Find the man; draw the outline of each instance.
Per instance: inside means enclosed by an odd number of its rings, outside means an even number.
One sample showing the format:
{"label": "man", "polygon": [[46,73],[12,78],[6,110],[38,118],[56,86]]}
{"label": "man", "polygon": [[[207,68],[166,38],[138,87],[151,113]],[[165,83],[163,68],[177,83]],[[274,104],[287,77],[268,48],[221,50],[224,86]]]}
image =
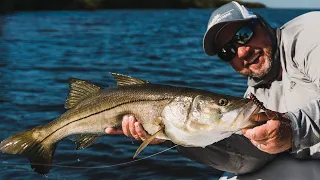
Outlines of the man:
{"label": "man", "polygon": [[[203,44],[206,54],[212,56],[217,55],[223,60],[227,62],[239,73],[248,77],[248,87],[245,97],[252,92],[269,109],[277,114],[278,118],[271,119],[263,112],[258,114],[251,119],[255,121],[266,122],[262,125],[249,129],[242,129],[243,135],[234,135],[204,148],[183,147],[177,146],[177,150],[187,157],[220,170],[238,174],[250,173],[262,168],[267,162],[276,159],[270,166],[271,171],[264,174],[263,169],[256,178],[264,178],[274,173],[285,172],[281,178],[293,179],[297,178],[289,168],[299,173],[306,173],[309,180],[320,176],[320,161],[316,160],[307,162],[294,159],[320,159],[320,34],[320,26],[318,22],[320,18],[320,12],[313,12],[302,15],[290,21],[278,29],[273,29],[263,18],[236,2],[230,2],[217,9],[212,13],[204,39]],[[139,122],[135,120],[133,116],[125,116],[122,125],[123,131],[107,128],[106,132],[111,134],[122,133],[136,139],[144,139],[149,136],[143,129]],[[272,167],[277,167],[277,162],[286,164],[275,172]],[[153,143],[159,143],[164,141],[156,139]],[[278,153],[282,153],[279,157],[275,158]]]}

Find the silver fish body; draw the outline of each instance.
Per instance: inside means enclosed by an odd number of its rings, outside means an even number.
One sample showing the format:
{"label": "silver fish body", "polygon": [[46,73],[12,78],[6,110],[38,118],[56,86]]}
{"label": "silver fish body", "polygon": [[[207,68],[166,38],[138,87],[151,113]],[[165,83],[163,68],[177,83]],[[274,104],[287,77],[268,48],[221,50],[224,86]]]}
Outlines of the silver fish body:
{"label": "silver fish body", "polygon": [[251,115],[259,111],[259,108],[251,100],[213,93],[208,91],[190,88],[170,86],[166,85],[154,84],[133,77],[117,74],[112,74],[119,85],[102,90],[98,87],[86,81],[75,79],[71,79],[70,84],[70,91],[65,106],[68,110],[55,120],[45,125],[34,128],[12,136],[4,140],[0,144],[0,151],[12,154],[22,154],[28,156],[31,163],[31,167],[38,173],[44,174],[49,172],[55,147],[60,140],[71,135],[75,135],[77,149],[82,149],[88,147],[100,136],[105,135],[105,129],[109,127],[121,128],[122,116],[129,114],[133,114],[140,122],[148,133],[156,135],[155,137],[169,140],[176,144],[184,146],[204,147],[227,137],[245,127],[254,126],[254,124],[248,120]]}

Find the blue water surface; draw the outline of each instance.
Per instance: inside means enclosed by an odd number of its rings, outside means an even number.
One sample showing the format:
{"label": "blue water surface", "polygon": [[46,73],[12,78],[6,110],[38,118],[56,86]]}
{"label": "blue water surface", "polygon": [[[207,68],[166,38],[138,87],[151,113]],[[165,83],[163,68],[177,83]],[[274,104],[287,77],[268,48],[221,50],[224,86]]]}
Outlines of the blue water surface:
{"label": "blue water surface", "polygon": [[[64,112],[64,104],[68,91],[68,78],[73,77],[88,80],[102,87],[106,87],[115,84],[109,72],[113,72],[130,75],[157,83],[205,89],[215,92],[241,97],[246,89],[246,79],[236,73],[225,63],[214,57],[207,57],[202,50],[202,39],[211,10],[187,9],[189,10],[112,10],[83,12],[78,11],[42,12],[23,12],[1,16],[0,49],[0,136],[1,140],[13,134],[48,122],[54,119]],[[192,161],[182,156],[173,149],[156,156],[135,163],[118,166],[111,166],[117,164],[132,161],[132,157],[140,142],[132,140],[124,136],[104,136],[87,149],[76,151],[74,143],[67,139],[60,141],[54,156],[53,164],[78,167],[79,168],[58,167],[53,167],[49,174],[45,176],[34,173],[31,169],[27,158],[14,155],[0,153],[0,179],[162,179],[218,179],[218,172],[210,168]],[[312,10],[280,9],[253,9],[268,20],[274,27],[278,27],[296,16]],[[159,152],[167,148],[162,146],[149,146],[140,154],[140,158]],[[80,168],[84,166],[97,167],[95,168]]]}

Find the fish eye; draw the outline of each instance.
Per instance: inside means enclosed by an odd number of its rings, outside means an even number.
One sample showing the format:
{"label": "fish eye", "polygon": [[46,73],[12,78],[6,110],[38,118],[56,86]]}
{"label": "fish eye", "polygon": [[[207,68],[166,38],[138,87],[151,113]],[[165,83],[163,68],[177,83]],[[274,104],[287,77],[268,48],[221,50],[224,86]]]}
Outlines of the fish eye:
{"label": "fish eye", "polygon": [[220,100],[219,98],[218,104],[221,106],[226,106],[228,104],[228,100],[223,98],[221,98]]}

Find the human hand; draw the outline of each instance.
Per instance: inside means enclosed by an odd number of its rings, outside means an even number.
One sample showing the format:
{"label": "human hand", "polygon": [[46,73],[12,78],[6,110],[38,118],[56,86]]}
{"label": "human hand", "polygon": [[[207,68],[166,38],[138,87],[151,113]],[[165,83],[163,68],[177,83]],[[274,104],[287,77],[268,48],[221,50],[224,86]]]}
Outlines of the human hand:
{"label": "human hand", "polygon": [[273,111],[268,110],[265,112],[256,114],[251,117],[250,121],[262,122],[266,122],[266,123],[256,127],[252,128],[248,128],[242,129],[242,134],[246,137],[259,149],[270,154],[274,154],[282,152],[287,150],[292,147],[292,131],[290,123],[290,120],[286,118],[285,114],[278,113]]}
{"label": "human hand", "polygon": [[[129,137],[133,138],[137,140],[144,140],[151,136],[144,130],[140,122],[138,122],[131,114],[130,116],[126,115],[123,117],[122,124],[122,130],[118,130],[114,128],[106,128],[105,132],[108,134],[123,134]],[[158,144],[163,142],[166,140],[154,138],[149,144]]]}

